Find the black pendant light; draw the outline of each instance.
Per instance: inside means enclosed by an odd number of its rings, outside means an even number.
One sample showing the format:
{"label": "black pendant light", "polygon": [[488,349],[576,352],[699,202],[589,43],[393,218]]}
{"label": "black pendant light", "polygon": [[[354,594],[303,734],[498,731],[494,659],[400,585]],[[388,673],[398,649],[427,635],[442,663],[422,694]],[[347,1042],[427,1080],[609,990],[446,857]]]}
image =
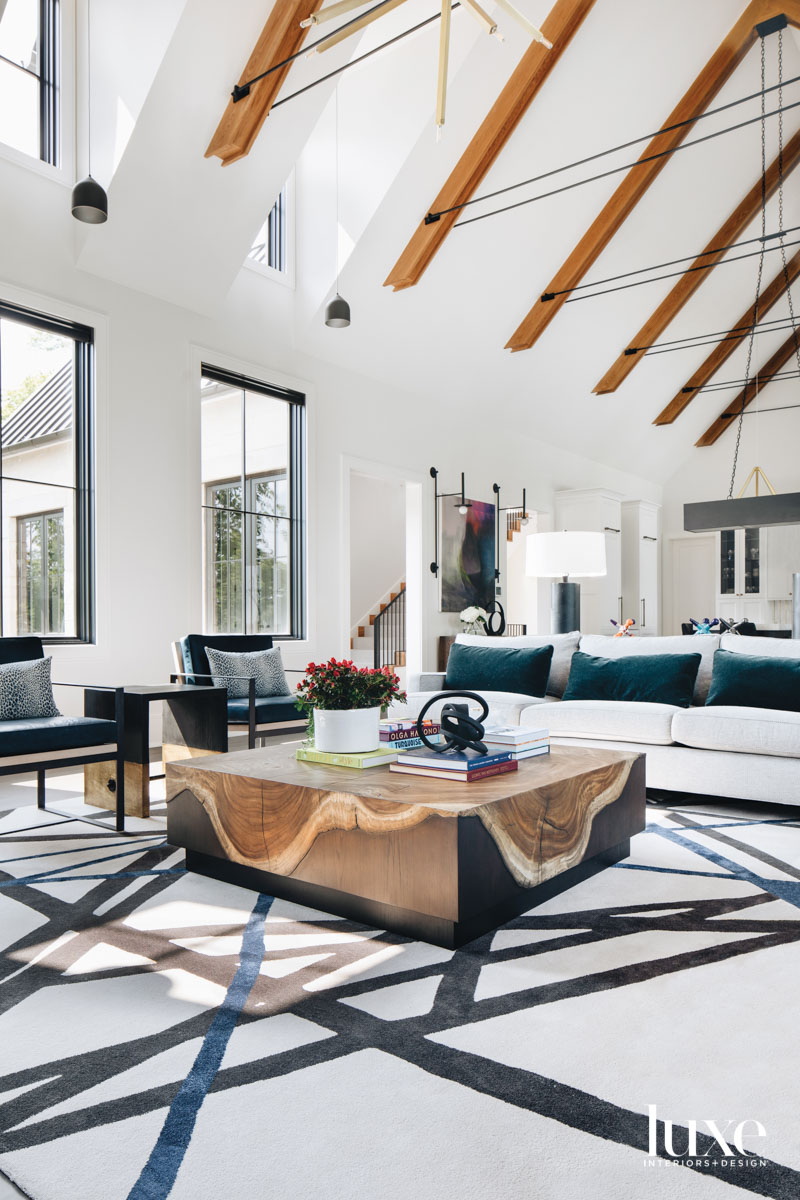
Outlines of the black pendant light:
{"label": "black pendant light", "polygon": [[[90,170],[86,178],[76,183],[72,191],[71,204],[72,215],[78,220],[90,224],[102,224],[108,219],[108,202],[106,192],[92,176]],[[89,167],[91,158],[91,3],[87,9],[87,87],[88,99],[87,126]]]}
{"label": "black pendant light", "polygon": [[349,326],[351,322],[350,305],[339,293],[339,132],[338,85],[335,94],[335,141],[336,163],[335,177],[336,203],[336,293],[326,306],[325,315],[325,325],[332,328],[344,328]]}
{"label": "black pendant light", "polygon": [[350,325],[351,321],[350,307],[347,301],[341,297],[337,291],[336,296],[327,304],[325,312],[325,324],[330,327],[335,328],[342,328]]}

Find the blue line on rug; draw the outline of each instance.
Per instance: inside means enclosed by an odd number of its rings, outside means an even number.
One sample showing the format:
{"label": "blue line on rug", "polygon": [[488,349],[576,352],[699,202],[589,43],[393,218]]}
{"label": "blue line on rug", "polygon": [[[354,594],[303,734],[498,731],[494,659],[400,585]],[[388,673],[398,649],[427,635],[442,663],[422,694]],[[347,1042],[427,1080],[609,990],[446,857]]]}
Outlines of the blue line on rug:
{"label": "blue line on rug", "polygon": [[748,826],[769,825],[779,825],[799,828],[796,818],[782,818],[784,819],[740,820],[734,820],[726,822],[698,824],[690,827],[697,830],[710,829],[733,828],[739,828]]}
{"label": "blue line on rug", "polygon": [[271,896],[260,894],[251,913],[242,938],[239,966],[220,1007],[215,1015],[192,1067],[171,1104],[159,1137],[142,1172],[128,1195],[127,1200],[165,1200],[173,1186],[190,1143],[199,1111],[221,1065],[227,1046],[253,985],[258,977],[264,953],[264,935],[265,919],[273,901]]}
{"label": "blue line on rug", "polygon": [[11,888],[21,886],[35,886],[39,884],[51,882],[58,883],[74,881],[115,879],[133,878],[147,876],[165,876],[186,874],[186,868],[176,868],[160,870],[156,868],[149,870],[113,872],[94,874],[83,874],[68,876],[60,876],[54,880],[48,873],[42,876],[34,875],[0,882],[0,889]]}
{"label": "blue line on rug", "polygon": [[[678,831],[657,826],[655,831],[661,836],[681,846],[722,867],[732,876],[741,881],[749,883],[770,895],[782,899],[800,909],[800,882],[768,879],[736,863],[701,843],[697,843],[683,836]],[[702,830],[693,829],[694,834]]]}
{"label": "blue line on rug", "polygon": [[[54,868],[37,873],[30,877],[43,879],[50,878],[70,871],[74,872],[81,869],[81,864],[71,864]],[[135,851],[125,851],[115,854],[106,856],[89,861],[85,866],[93,866],[125,857],[130,857],[133,855],[140,856],[147,851],[143,848],[141,850]]]}
{"label": "blue line on rug", "polygon": [[610,865],[612,869],[619,869],[640,870],[675,875],[696,876],[710,878],[724,878],[724,876],[717,872],[695,871],[686,869],[682,869],[654,866],[642,864],[634,864],[623,862],[619,862]]}
{"label": "blue line on rug", "polygon": [[[122,844],[120,840],[100,846],[89,844],[84,846],[72,847],[55,851],[39,852],[33,854],[0,859],[0,864],[8,862],[20,862],[34,859],[57,856],[85,851],[90,852],[118,847]],[[145,841],[150,841],[154,837],[161,835],[152,835],[148,838],[126,839],[125,845],[135,845]],[[167,843],[162,839],[163,844]]]}

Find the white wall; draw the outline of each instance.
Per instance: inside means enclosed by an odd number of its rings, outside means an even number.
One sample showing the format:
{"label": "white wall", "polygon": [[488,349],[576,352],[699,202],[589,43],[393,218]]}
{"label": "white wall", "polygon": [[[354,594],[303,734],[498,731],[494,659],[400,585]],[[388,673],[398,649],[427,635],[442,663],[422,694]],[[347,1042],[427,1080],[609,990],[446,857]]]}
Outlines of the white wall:
{"label": "white wall", "polygon": [[351,627],[377,608],[377,602],[404,577],[406,542],[405,533],[406,513],[405,486],[397,481],[380,479],[353,472],[350,481],[350,621]]}

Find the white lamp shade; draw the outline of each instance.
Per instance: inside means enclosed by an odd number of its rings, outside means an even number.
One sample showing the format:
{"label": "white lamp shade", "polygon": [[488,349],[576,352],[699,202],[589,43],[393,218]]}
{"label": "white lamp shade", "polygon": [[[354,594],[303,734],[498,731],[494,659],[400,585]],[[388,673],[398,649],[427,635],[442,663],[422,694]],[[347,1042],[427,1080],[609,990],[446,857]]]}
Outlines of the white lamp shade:
{"label": "white lamp shade", "polygon": [[598,532],[563,531],[531,534],[527,539],[526,560],[526,575],[540,577],[563,577],[568,576],[589,577],[604,576],[607,572],[604,534]]}

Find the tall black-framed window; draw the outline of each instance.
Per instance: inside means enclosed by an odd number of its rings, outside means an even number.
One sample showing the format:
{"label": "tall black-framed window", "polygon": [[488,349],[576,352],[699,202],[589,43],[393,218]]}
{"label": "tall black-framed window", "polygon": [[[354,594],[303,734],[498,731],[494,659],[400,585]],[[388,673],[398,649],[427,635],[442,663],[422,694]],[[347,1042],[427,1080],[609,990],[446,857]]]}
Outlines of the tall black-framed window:
{"label": "tall black-framed window", "polygon": [[0,636],[37,633],[50,643],[94,641],[95,602],[94,597],[94,446],[93,329],[0,301]]}
{"label": "tall black-framed window", "polygon": [[0,6],[0,142],[57,167],[60,153],[60,91],[59,84],[60,38],[60,15],[59,0],[5,0]]}
{"label": "tall black-framed window", "polygon": [[206,632],[270,633],[279,638],[301,638],[305,631],[305,522],[304,517],[305,399],[302,394],[204,364],[201,391],[202,501],[204,532],[204,617]]}

